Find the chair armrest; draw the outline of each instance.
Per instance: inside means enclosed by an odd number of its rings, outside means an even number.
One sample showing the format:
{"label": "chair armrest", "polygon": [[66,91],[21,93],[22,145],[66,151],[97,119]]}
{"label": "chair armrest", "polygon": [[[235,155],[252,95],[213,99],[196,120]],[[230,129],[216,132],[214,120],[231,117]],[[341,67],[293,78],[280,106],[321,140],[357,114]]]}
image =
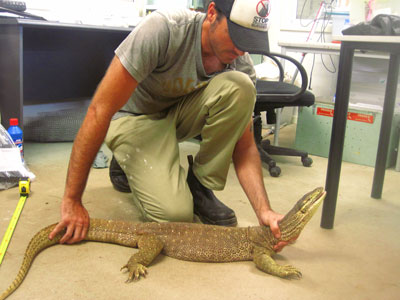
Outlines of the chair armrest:
{"label": "chair armrest", "polygon": [[[281,64],[276,57],[279,57],[289,61],[294,64],[300,73],[302,83],[300,88],[296,93],[292,94],[279,94],[275,95],[271,94],[267,94],[264,96],[275,96],[284,97],[286,96],[288,100],[294,101],[298,99],[307,90],[308,82],[308,76],[306,71],[302,64],[295,59],[289,56],[278,53],[276,53],[260,51],[261,52],[253,52],[250,54],[258,54],[266,56],[273,60],[278,66],[280,73],[280,81],[282,81],[283,75],[283,68]],[[259,96],[263,96],[263,94],[258,94]]]}

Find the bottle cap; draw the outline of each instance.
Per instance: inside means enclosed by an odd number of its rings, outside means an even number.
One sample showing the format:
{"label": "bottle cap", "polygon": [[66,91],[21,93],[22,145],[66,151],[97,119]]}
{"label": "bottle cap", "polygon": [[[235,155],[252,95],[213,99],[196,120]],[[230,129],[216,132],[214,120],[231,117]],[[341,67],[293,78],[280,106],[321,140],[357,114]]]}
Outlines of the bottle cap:
{"label": "bottle cap", "polygon": [[10,118],[9,123],[10,121],[10,126],[17,126],[18,124],[18,119],[16,118]]}

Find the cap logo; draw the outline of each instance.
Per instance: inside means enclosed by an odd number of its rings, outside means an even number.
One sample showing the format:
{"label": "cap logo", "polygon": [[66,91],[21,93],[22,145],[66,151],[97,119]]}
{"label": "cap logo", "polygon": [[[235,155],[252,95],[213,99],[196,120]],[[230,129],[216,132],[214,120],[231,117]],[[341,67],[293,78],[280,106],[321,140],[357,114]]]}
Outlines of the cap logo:
{"label": "cap logo", "polygon": [[235,0],[232,6],[229,18],[232,22],[249,29],[260,31],[267,31],[269,26],[269,16],[271,9],[271,4],[270,0]]}
{"label": "cap logo", "polygon": [[257,13],[260,17],[264,18],[268,16],[270,12],[270,4],[269,0],[261,0],[257,5]]}
{"label": "cap logo", "polygon": [[258,16],[254,16],[252,24],[252,26],[259,29],[264,31],[268,30],[268,23],[269,19],[267,18],[270,13],[271,8],[270,1],[268,0],[261,0],[257,3],[256,10]]}
{"label": "cap logo", "polygon": [[227,22],[230,36],[235,46],[242,51],[246,51],[252,53],[261,53],[261,51],[269,49],[268,36],[267,32],[270,24],[269,16],[271,12],[272,0],[213,0],[216,4],[224,13],[228,20]]}

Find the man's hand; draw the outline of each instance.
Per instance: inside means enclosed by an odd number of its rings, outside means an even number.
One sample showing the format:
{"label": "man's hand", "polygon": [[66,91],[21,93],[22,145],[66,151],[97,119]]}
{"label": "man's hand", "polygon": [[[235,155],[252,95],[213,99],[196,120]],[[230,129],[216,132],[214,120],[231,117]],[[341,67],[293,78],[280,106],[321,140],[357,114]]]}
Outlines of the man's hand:
{"label": "man's hand", "polygon": [[[279,240],[281,238],[281,234],[279,226],[279,222],[283,219],[284,215],[279,214],[273,211],[273,210],[269,210],[265,213],[261,215],[261,221],[262,225],[266,225],[271,227],[270,228],[275,238]],[[283,248],[284,247],[289,244],[289,242],[283,241],[278,241],[278,242],[274,247],[274,251],[276,252],[280,252]]]}
{"label": "man's hand", "polygon": [[71,244],[78,242],[82,240],[86,237],[88,231],[89,225],[89,215],[87,211],[81,203],[79,202],[67,199],[63,199],[61,207],[61,220],[50,234],[48,239],[53,239],[57,233],[61,232],[66,227],[66,232],[59,242],[62,244],[64,243]]}

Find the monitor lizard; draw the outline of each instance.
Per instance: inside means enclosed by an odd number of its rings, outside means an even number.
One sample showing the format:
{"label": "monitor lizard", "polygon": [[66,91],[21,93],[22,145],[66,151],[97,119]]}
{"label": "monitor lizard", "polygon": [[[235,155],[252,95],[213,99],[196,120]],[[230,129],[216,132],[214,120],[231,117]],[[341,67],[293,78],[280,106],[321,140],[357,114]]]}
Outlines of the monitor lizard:
{"label": "monitor lizard", "polygon": [[[120,270],[127,269],[129,273],[127,282],[138,279],[147,274],[147,266],[161,253],[167,256],[183,260],[201,262],[228,262],[252,260],[259,269],[269,274],[285,278],[300,278],[303,274],[293,266],[277,264],[272,257],[275,252],[272,247],[279,241],[274,236],[268,226],[238,227],[226,227],[193,223],[135,223],[131,222],[97,219],[91,219],[86,241],[92,241],[110,243],[131,247],[139,249]],[[304,227],[314,214],[327,193],[320,187],[304,195],[285,216],[279,225],[281,232],[281,241],[291,241],[297,238]],[[34,259],[40,251],[50,246],[57,244],[63,235],[61,231],[52,241],[47,237],[57,224],[53,224],[41,230],[33,237],[28,246],[18,274],[7,290],[0,295],[0,300],[4,300],[19,287],[26,275]]]}

